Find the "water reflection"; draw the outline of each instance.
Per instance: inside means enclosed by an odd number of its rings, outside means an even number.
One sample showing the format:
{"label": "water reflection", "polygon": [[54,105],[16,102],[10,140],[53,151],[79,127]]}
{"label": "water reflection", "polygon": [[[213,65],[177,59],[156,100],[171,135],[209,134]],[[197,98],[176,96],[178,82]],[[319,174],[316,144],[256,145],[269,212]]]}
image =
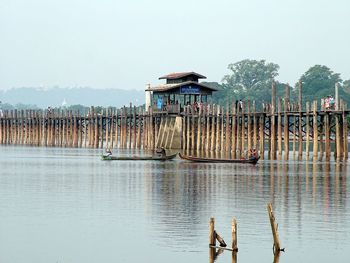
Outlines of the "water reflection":
{"label": "water reflection", "polygon": [[[225,251],[224,249],[220,248],[216,248],[210,247],[209,250],[209,263],[213,263],[218,260],[219,255],[223,254]],[[237,252],[226,251],[226,253],[230,253],[231,255],[231,262],[233,263],[237,263]]]}
{"label": "water reflection", "polygon": [[[239,257],[240,262],[272,261],[272,237],[265,204],[272,201],[282,244],[287,250],[281,262],[295,262],[303,256],[306,261],[326,262],[331,260],[339,262],[350,256],[350,241],[347,235],[350,231],[350,207],[347,201],[349,164],[328,162],[301,162],[261,161],[257,165],[194,163],[177,160],[169,162],[101,162],[97,157],[99,151],[82,149],[54,149],[22,148],[3,148],[0,152],[0,197],[2,201],[0,207],[0,244],[3,262],[10,258],[14,251],[8,247],[23,239],[29,246],[22,259],[13,262],[23,262],[26,256],[36,262],[58,261],[54,258],[50,260],[40,260],[33,255],[36,247],[43,246],[47,254],[57,254],[57,243],[64,244],[66,240],[71,240],[70,246],[82,245],[84,251],[91,251],[86,261],[95,256],[98,263],[110,255],[116,256],[119,261],[138,261],[147,256],[157,262],[179,262],[177,255],[181,254],[183,261],[190,262],[208,261],[208,222],[210,217],[215,217],[217,230],[230,244],[232,217],[237,217]],[[209,258],[221,262],[237,262],[228,251],[220,255],[209,251]],[[146,247],[141,253],[134,253],[133,246],[114,252],[116,247],[125,245],[125,243],[142,244]],[[83,261],[80,254],[70,247],[63,248],[61,253],[70,255],[76,262]],[[53,236],[57,241],[56,246],[48,247]],[[166,252],[155,255],[155,248]],[[107,252],[103,249],[112,245],[111,251]],[[340,253],[328,253],[335,250]],[[280,259],[275,257],[274,263]],[[76,235],[77,231],[83,235]]]}
{"label": "water reflection", "polygon": [[[224,164],[213,164],[180,162],[148,165],[145,171],[146,177],[147,193],[152,196],[149,203],[152,207],[155,231],[159,231],[167,243],[173,246],[183,237],[183,231],[190,231],[193,236],[182,239],[184,246],[176,245],[180,249],[185,249],[186,246],[198,241],[202,236],[206,236],[207,227],[205,225],[209,217],[214,215],[224,220],[236,215],[241,219],[241,225],[246,235],[241,242],[245,245],[249,245],[254,238],[258,238],[257,242],[264,242],[269,246],[269,230],[265,226],[266,216],[264,208],[267,202],[271,201],[277,212],[277,217],[283,237],[301,243],[292,245],[297,246],[307,241],[309,235],[320,236],[320,240],[325,240],[324,230],[329,233],[342,231],[343,226],[339,222],[346,222],[349,217],[346,207],[347,195],[347,184],[348,165],[339,163],[302,163],[298,162],[284,163],[267,161],[255,166]],[[349,230],[349,225],[344,226]]]}

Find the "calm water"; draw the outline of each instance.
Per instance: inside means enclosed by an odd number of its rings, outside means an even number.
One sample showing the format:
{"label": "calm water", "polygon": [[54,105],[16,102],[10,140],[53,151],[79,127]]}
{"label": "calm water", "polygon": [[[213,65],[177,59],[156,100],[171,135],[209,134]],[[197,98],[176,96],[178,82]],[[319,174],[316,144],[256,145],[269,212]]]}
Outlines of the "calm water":
{"label": "calm water", "polygon": [[[280,239],[287,252],[280,256],[280,262],[349,262],[350,252],[350,207],[348,198],[349,186],[348,180],[350,166],[346,163],[329,163],[261,161],[257,166],[250,166],[227,164],[196,164],[177,160],[170,162],[103,162],[98,159],[101,150],[13,147],[0,147],[0,262],[54,262],[209,262],[208,235],[209,217],[216,217],[216,228],[229,245],[231,241],[231,220],[234,215],[238,222],[238,253],[237,262],[273,262],[271,230],[266,209],[266,203],[272,201],[279,226]],[[216,262],[231,262],[231,253],[227,250],[217,258]],[[125,150],[117,154],[128,154]]]}

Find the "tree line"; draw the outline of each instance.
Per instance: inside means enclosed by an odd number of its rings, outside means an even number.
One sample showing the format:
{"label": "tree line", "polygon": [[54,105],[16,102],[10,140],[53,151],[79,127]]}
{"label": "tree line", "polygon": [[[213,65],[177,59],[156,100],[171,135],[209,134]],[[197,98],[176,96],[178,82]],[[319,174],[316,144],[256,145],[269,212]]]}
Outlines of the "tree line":
{"label": "tree line", "polygon": [[[279,74],[279,65],[274,63],[268,62],[264,60],[254,60],[247,59],[227,65],[230,73],[224,76],[221,83],[215,82],[204,83],[218,90],[213,96],[213,102],[223,106],[235,100],[255,100],[257,106],[262,104],[271,102],[271,90],[272,82]],[[302,84],[302,95],[303,101],[311,101],[315,100],[319,101],[329,95],[334,96],[334,88],[336,83],[340,83],[339,90],[339,98],[344,100],[350,106],[350,80],[342,80],[339,73],[333,72],[329,67],[322,65],[314,65],[307,70],[294,85],[290,86],[291,94],[291,100],[297,100],[299,80]],[[285,98],[285,87],[290,84],[276,81],[276,91],[277,97]]]}

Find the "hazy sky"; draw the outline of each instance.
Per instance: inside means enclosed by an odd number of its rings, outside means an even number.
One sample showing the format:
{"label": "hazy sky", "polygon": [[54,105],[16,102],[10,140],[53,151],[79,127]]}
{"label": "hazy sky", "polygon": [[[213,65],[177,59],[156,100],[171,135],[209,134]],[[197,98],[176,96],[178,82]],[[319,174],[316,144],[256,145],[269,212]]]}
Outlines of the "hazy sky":
{"label": "hazy sky", "polygon": [[158,77],[167,73],[181,71],[195,71],[207,76],[209,81],[221,81],[222,77],[228,73],[227,65],[244,59],[265,59],[280,65],[280,75],[278,80],[292,84],[310,67],[316,64],[323,64],[340,73],[343,79],[350,79],[350,0],[325,1],[321,0],[182,0],[173,1],[161,0],[35,0],[0,0],[0,89],[25,86],[87,86],[98,88],[144,89],[146,83],[159,83]]}

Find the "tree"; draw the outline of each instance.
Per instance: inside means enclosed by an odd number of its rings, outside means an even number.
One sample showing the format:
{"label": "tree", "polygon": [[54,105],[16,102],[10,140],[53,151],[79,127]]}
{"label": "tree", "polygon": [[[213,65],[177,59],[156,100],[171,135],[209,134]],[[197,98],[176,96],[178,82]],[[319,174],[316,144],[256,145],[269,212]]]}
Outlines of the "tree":
{"label": "tree", "polygon": [[225,98],[232,100],[234,99],[251,100],[255,100],[258,102],[267,102],[271,101],[271,87],[273,79],[278,75],[279,65],[272,63],[268,63],[264,60],[252,60],[246,59],[233,64],[229,64],[228,69],[231,70],[231,74],[227,75],[223,78],[223,90],[225,94]]}
{"label": "tree", "polygon": [[[339,73],[335,73],[326,66],[322,65],[315,65],[308,70],[302,75],[300,79],[302,82],[302,87],[303,87],[302,91],[303,101],[311,101],[316,100],[320,101],[320,99],[325,97],[328,95],[334,95],[334,90],[335,84],[342,81]],[[296,90],[298,85],[296,84]]]}
{"label": "tree", "polygon": [[350,80],[347,80],[343,82],[343,88],[346,93],[350,94]]}

